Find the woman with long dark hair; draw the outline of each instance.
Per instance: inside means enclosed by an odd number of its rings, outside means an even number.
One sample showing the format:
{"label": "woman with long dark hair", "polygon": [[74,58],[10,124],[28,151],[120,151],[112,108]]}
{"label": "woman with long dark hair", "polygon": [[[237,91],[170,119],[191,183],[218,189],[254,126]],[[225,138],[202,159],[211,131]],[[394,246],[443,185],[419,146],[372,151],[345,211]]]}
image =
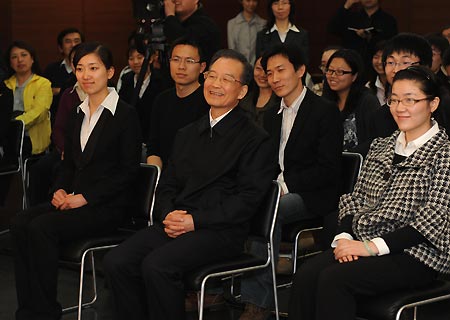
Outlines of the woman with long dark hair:
{"label": "woman with long dark hair", "polygon": [[256,47],[256,56],[260,56],[271,47],[283,43],[295,46],[302,52],[307,63],[309,60],[309,43],[308,32],[302,28],[296,27],[294,18],[295,12],[295,0],[268,0],[268,19],[266,27],[257,34]]}
{"label": "woman with long dark hair", "polygon": [[370,141],[368,131],[372,112],[376,110],[380,105],[376,97],[365,87],[364,66],[361,56],[355,51],[351,49],[341,49],[334,53],[328,61],[325,72],[327,81],[324,84],[324,88],[323,97],[335,102],[340,110],[344,128],[344,135],[343,150],[348,151],[359,151],[358,146]]}

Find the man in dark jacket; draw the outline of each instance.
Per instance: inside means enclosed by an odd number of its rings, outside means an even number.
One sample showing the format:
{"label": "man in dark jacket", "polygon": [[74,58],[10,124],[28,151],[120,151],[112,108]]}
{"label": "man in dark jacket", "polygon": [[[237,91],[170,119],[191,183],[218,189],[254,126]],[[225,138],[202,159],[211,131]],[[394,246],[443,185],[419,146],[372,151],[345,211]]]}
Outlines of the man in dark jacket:
{"label": "man in dark jacket", "polygon": [[215,22],[204,12],[203,7],[199,0],[177,0],[176,2],[171,0],[164,0],[164,8],[166,17],[164,23],[164,34],[170,44],[179,37],[184,36],[194,37],[202,46],[207,63],[209,62],[213,54],[221,47],[220,40],[221,38],[219,29]]}
{"label": "man in dark jacket", "polygon": [[[278,145],[278,158],[281,171],[277,179],[283,189],[278,212],[278,221],[274,233],[274,251],[276,255],[281,241],[281,225],[292,222],[327,215],[337,208],[339,193],[339,186],[343,137],[343,130],[339,112],[336,105],[314,94],[303,85],[302,78],[305,72],[305,59],[296,46],[280,45],[268,50],[262,59],[261,63],[267,74],[268,81],[275,94],[282,98],[280,107],[269,109],[264,118],[264,127]],[[246,308],[239,320],[260,320],[267,318],[273,303],[272,282],[269,268],[243,280],[241,288],[241,298],[246,304]],[[267,253],[255,242],[252,247],[254,254],[263,255]]]}
{"label": "man in dark jacket", "polygon": [[276,150],[268,134],[256,126],[237,105],[247,92],[253,69],[241,54],[231,50],[221,50],[213,57],[209,71],[205,74],[204,95],[211,108],[208,114],[178,132],[167,168],[162,175],[157,189],[154,215],[156,224],[137,233],[118,247],[109,252],[104,261],[105,270],[110,281],[116,308],[117,319],[149,319],[174,320],[185,319],[185,294],[183,286],[183,277],[186,272],[202,265],[236,256],[242,251],[248,233],[250,220],[256,211],[276,174]]}
{"label": "man in dark jacket", "polygon": [[[342,46],[358,51],[362,56],[367,66],[371,68],[372,53],[375,52],[375,45],[382,40],[388,40],[397,34],[397,23],[395,18],[383,10],[380,6],[379,0],[346,0],[343,6],[338,9],[335,15],[328,24],[328,31],[342,38]],[[356,10],[353,9],[358,2],[362,6]]]}

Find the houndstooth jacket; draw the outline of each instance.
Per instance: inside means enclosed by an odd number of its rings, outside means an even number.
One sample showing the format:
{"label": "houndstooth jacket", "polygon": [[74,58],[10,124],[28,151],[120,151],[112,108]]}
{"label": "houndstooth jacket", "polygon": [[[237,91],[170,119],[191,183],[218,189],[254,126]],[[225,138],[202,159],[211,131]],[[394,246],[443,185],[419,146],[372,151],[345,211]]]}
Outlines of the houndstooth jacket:
{"label": "houndstooth jacket", "polygon": [[443,273],[450,273],[450,141],[442,128],[438,133],[406,159],[400,163],[393,165],[393,160],[396,141],[399,131],[386,138],[377,138],[372,144],[353,192],[342,196],[339,205],[339,220],[348,215],[353,215],[352,230],[358,240],[368,240],[378,237],[402,227],[411,226],[430,241],[407,249],[403,251],[437,271]]}

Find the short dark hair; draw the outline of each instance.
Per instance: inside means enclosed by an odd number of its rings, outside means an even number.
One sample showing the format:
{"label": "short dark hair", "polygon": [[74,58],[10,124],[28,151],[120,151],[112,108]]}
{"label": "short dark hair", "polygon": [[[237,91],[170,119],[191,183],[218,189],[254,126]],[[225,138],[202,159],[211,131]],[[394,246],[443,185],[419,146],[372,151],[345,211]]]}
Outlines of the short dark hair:
{"label": "short dark hair", "polygon": [[183,37],[178,38],[172,42],[171,47],[169,54],[170,57],[172,54],[173,49],[178,45],[188,45],[197,49],[200,58],[200,62],[207,62],[205,57],[204,52],[198,40],[192,37],[187,36],[183,36]]}
{"label": "short dark hair", "polygon": [[439,97],[441,90],[439,81],[435,74],[428,68],[423,66],[411,66],[403,70],[398,71],[395,75],[393,79],[393,85],[396,81],[403,80],[411,80],[420,83],[420,87],[423,92],[428,96],[433,97]]}
{"label": "short dark hair", "polygon": [[86,41],[85,40],[84,36],[79,29],[72,27],[62,30],[58,35],[57,38],[57,43],[59,47],[62,47],[63,43],[63,40],[65,36],[71,33],[77,33],[80,35],[81,41],[82,42]]}
{"label": "short dark hair", "polygon": [[9,47],[8,48],[5,54],[5,61],[8,61],[8,75],[10,76],[14,74],[15,72],[12,68],[10,62],[10,57],[12,49],[16,47],[28,51],[33,60],[34,61],[31,69],[33,73],[39,75],[41,74],[41,70],[40,68],[36,51],[31,45],[23,41],[19,40],[17,41],[13,41]]}
{"label": "short dark hair", "polygon": [[416,55],[419,59],[420,65],[431,67],[432,61],[432,50],[430,45],[428,41],[422,36],[416,34],[410,33],[400,33],[392,38],[387,42],[383,52],[382,62],[385,63],[388,56],[395,52],[403,52]]}
{"label": "short dark hair", "polygon": [[264,70],[267,72],[267,63],[269,59],[274,56],[279,55],[283,56],[288,59],[293,66],[296,71],[303,65],[306,65],[306,60],[304,56],[303,51],[300,50],[295,46],[287,44],[279,44],[268,49],[264,54],[261,61],[261,64]]}
{"label": "short dark hair", "polygon": [[449,46],[449,43],[447,39],[440,35],[432,34],[425,37],[426,39],[430,44],[430,45],[436,47],[441,53],[441,58],[443,54],[446,51]]}
{"label": "short dark hair", "polygon": [[74,66],[76,67],[81,59],[83,57],[89,54],[93,53],[97,54],[107,69],[113,68],[113,59],[112,54],[109,48],[98,42],[88,42],[84,43],[81,43],[77,49],[74,56],[73,61]]}
{"label": "short dark hair", "polygon": [[243,71],[241,75],[240,82],[244,85],[249,85],[253,77],[253,68],[245,57],[245,56],[238,52],[232,49],[221,49],[215,53],[211,59],[209,66],[210,68],[218,59],[223,58],[231,59],[241,63],[243,67]]}

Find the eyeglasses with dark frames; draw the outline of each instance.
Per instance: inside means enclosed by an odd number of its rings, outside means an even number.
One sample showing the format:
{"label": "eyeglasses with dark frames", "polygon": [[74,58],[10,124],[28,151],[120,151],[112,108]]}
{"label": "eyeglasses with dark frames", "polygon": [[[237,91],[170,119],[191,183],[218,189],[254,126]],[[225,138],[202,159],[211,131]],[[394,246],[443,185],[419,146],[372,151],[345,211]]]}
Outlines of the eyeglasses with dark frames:
{"label": "eyeglasses with dark frames", "polygon": [[333,69],[325,68],[325,72],[327,75],[331,75],[335,74],[337,76],[342,76],[346,74],[350,74],[354,73],[352,71],[348,71],[339,69],[335,70]]}

